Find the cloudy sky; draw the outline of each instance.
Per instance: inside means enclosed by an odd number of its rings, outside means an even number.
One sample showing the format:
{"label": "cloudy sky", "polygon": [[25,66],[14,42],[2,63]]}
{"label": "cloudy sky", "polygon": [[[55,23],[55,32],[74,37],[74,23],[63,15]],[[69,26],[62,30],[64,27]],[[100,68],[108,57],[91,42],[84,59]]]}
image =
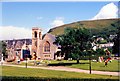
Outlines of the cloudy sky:
{"label": "cloudy sky", "polygon": [[110,2],[2,2],[2,4],[0,3],[1,8],[2,6],[2,10],[0,14],[2,14],[2,25],[0,25],[0,31],[1,35],[0,36],[0,40],[13,39],[31,38],[31,31],[32,27],[38,27],[42,29],[43,31],[43,33],[45,33],[51,28],[65,24],[66,24],[78,21],[89,20],[103,19],[116,18],[118,17],[118,3],[116,2],[112,2],[108,1]]}

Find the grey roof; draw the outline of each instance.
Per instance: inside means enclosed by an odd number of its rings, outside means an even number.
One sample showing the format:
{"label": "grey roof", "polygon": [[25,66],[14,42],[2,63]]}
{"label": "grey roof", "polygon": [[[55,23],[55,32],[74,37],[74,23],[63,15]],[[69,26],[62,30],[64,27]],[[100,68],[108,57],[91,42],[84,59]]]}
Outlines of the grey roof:
{"label": "grey roof", "polygon": [[[18,46],[22,47],[25,42],[26,42],[26,45],[31,45],[32,44],[32,40],[30,39],[16,39],[12,40],[6,40],[7,46],[7,48],[15,47]],[[13,45],[14,43],[14,46]]]}
{"label": "grey roof", "polygon": [[51,41],[55,41],[55,35],[49,34],[51,33],[46,33],[43,39],[48,39],[48,37]]}

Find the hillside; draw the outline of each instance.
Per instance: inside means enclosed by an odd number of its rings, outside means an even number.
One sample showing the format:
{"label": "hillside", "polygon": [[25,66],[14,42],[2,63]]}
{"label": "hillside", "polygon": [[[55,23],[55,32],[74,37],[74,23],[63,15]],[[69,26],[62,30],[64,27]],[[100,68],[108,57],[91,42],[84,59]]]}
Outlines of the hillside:
{"label": "hillside", "polygon": [[84,21],[72,22],[74,23],[67,24],[60,26],[50,29],[48,33],[50,33],[57,36],[58,35],[60,35],[64,33],[64,29],[68,27],[77,28],[79,24],[80,27],[84,27],[88,29],[91,29],[92,34],[100,34],[98,33],[109,34],[107,33],[112,34],[114,34],[116,31],[117,25],[118,27],[118,22],[120,22],[120,18],[118,19],[104,19],[98,20]]}

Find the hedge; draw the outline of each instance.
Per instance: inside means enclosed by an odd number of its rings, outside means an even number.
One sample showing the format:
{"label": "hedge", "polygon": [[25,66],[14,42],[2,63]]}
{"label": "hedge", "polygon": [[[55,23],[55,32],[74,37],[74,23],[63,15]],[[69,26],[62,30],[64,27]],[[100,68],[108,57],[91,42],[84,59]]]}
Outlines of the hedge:
{"label": "hedge", "polygon": [[86,79],[72,78],[47,78],[33,77],[15,77],[7,76],[3,76],[2,79],[2,81],[119,81],[119,79]]}

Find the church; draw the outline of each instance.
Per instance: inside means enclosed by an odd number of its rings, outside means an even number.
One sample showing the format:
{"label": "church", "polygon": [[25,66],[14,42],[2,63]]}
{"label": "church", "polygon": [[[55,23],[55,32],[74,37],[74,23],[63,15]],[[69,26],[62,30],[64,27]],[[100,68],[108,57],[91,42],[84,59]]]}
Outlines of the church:
{"label": "church", "polygon": [[43,35],[42,34],[42,29],[41,29],[37,27],[33,27],[32,30],[32,39],[22,39],[6,40],[7,48],[8,56],[7,60],[8,58],[8,61],[12,61],[13,60],[18,56],[21,58],[19,59],[25,60],[26,56],[26,54],[29,59],[30,57],[28,56],[32,56],[33,59],[34,55],[35,54],[37,58],[35,59],[38,60],[40,59],[45,60],[53,60],[57,59],[61,59],[65,58],[61,56],[60,53],[61,50],[59,48],[61,47],[55,44],[53,44],[55,40],[55,36],[49,33],[47,33]]}
{"label": "church", "polygon": [[47,59],[51,60],[59,58],[57,57],[59,56],[55,54],[59,51],[60,51],[59,46],[58,46],[55,44],[52,43],[55,41],[55,36],[49,33],[47,33],[44,35],[42,35],[42,30],[39,28],[35,27],[33,28],[32,29],[32,43],[31,54],[33,57],[35,53],[38,60],[39,59],[44,59],[49,60]]}

